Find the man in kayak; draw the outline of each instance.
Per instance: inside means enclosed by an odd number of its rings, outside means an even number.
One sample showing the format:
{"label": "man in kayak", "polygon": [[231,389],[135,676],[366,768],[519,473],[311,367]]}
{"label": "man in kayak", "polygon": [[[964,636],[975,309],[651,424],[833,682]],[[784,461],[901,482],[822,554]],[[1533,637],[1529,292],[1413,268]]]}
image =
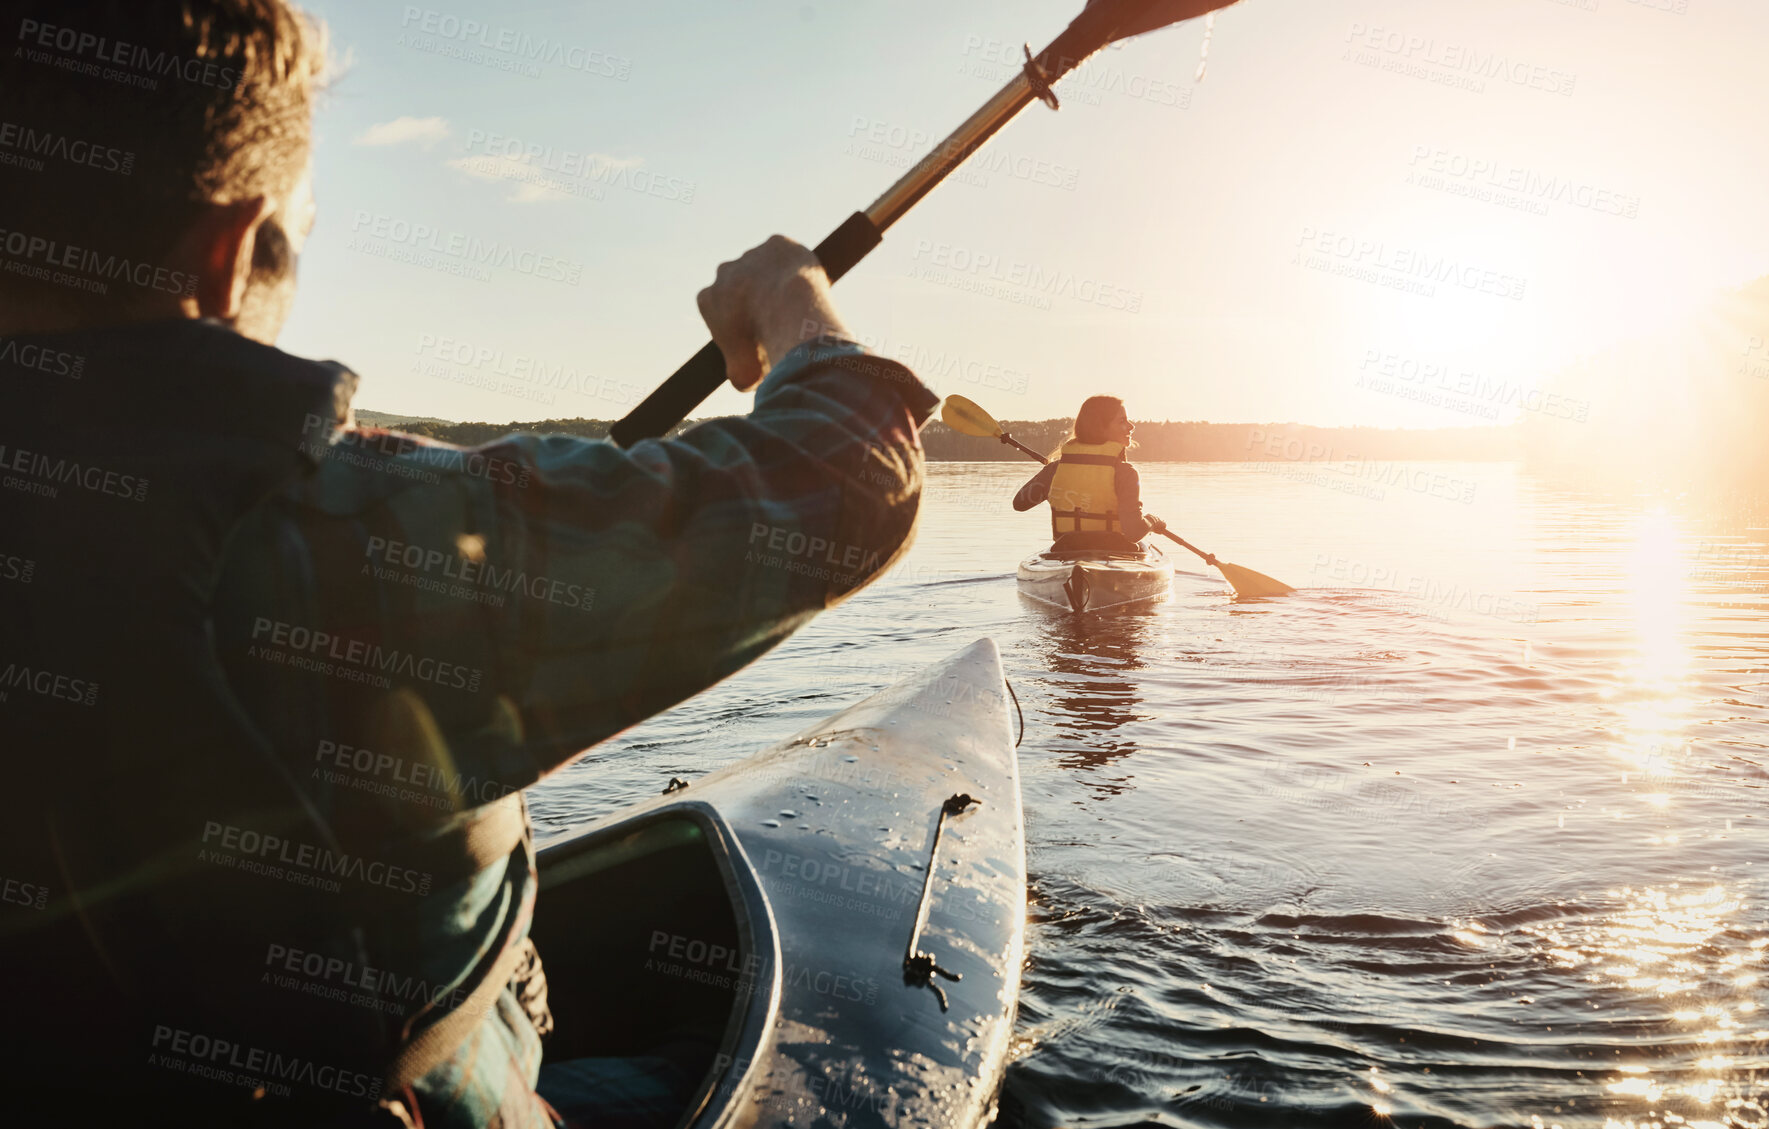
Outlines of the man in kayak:
{"label": "man in kayak", "polygon": [[1082,403],[1069,436],[1046,466],[1016,492],[1012,507],[1021,513],[1047,501],[1051,506],[1054,551],[1103,549],[1134,552],[1140,539],[1159,525],[1158,519],[1142,514],[1139,473],[1125,456],[1134,446],[1132,424],[1121,399],[1109,396],[1091,396]]}
{"label": "man in kayak", "polygon": [[631,1113],[636,1124],[679,1113],[681,1080],[632,1068],[543,1069],[540,1040],[552,1022],[529,928],[538,886],[523,790],[586,749],[734,673],[891,565],[911,541],[924,473],[917,433],[936,399],[907,369],[850,343],[813,255],[779,236],[722,266],[698,303],[738,389],[757,389],[754,410],[627,449],[565,436],[513,435],[470,451],[352,424],[353,372],[276,350],[311,221],[311,115],[323,51],[315,26],[283,0],[2,0],[12,46],[0,60],[7,105],[0,146],[38,154],[0,167],[0,756],[10,774],[0,840],[0,966],[10,1027],[8,1116],[26,1124],[554,1126]]}

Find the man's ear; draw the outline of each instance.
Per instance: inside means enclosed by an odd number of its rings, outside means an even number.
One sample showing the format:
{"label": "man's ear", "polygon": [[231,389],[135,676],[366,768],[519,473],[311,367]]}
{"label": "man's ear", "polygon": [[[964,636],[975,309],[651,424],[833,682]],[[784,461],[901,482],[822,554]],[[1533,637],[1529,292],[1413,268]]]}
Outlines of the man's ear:
{"label": "man's ear", "polygon": [[178,257],[198,275],[194,293],[198,315],[231,322],[239,316],[252,265],[257,230],[273,209],[269,198],[261,195],[235,202],[206,204],[178,244]]}

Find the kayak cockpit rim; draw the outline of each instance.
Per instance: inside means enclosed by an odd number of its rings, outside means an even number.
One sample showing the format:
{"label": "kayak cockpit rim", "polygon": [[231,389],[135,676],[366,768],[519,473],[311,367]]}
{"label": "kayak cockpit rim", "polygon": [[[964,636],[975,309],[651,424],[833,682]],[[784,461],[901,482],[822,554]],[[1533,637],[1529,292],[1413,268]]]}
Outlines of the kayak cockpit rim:
{"label": "kayak cockpit rim", "polygon": [[717,1054],[676,1125],[680,1129],[694,1124],[709,1129],[728,1124],[737,1107],[728,1098],[745,1090],[749,1076],[757,1069],[778,1016],[781,992],[781,948],[772,908],[740,841],[715,808],[701,801],[681,800],[605,826],[556,838],[537,850],[541,894],[698,835],[718,869],[743,948],[745,975],[734,1002]]}

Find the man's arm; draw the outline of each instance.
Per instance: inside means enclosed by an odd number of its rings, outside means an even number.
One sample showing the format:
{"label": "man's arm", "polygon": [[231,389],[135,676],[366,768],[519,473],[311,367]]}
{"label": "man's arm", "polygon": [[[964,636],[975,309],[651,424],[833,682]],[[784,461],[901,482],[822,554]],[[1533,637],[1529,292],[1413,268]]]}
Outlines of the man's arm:
{"label": "man's arm", "polygon": [[509,452],[532,463],[543,514],[573,513],[570,529],[535,517],[536,507],[506,499],[508,554],[545,560],[555,572],[595,589],[587,626],[569,616],[519,616],[508,628],[513,698],[524,719],[528,751],[542,775],[577,752],[717,682],[774,647],[818,611],[846,597],[886,569],[909,545],[920,500],[923,460],[917,433],[938,400],[907,369],[854,346],[831,300],[827,276],[811,251],[778,235],[718,269],[713,284],[696,296],[700,311],[726,360],[728,380],[741,391],[761,385],[751,414],[701,424],[669,442],[641,441],[630,451],[571,440],[511,439]]}
{"label": "man's arm", "polygon": [[905,367],[850,346],[812,345],[799,346],[763,381],[753,413],[697,425],[671,441],[644,441],[630,450],[567,437],[513,436],[478,450],[488,459],[532,469],[527,485],[496,490],[496,533],[487,537],[487,560],[498,568],[545,579],[541,592],[582,590],[579,606],[558,606],[531,595],[509,601],[501,635],[503,691],[517,708],[537,776],[557,767],[582,750],[714,684],[777,645],[818,611],[843,599],[890,566],[911,542],[924,469],[916,431],[938,401]]}
{"label": "man's arm", "polygon": [[1012,503],[1014,510],[1024,512],[1048,500],[1050,485],[1057,467],[1057,463],[1053,462],[1044,467],[1016,493]]}
{"label": "man's arm", "polygon": [[[938,400],[905,368],[844,341],[798,342],[806,327],[842,334],[810,252],[780,240],[727,265],[701,303],[739,385],[773,362],[750,414],[701,423],[668,440],[645,440],[629,449],[567,436],[513,435],[470,450],[393,433],[321,427],[308,446],[323,455],[317,475],[264,516],[268,526],[242,539],[241,585],[229,598],[239,654],[281,632],[332,640],[331,650],[388,677],[365,683],[340,666],[321,708],[289,689],[287,669],[250,662],[240,677],[268,682],[247,692],[296,750],[327,742],[376,748],[417,740],[454,775],[492,783],[491,797],[526,786],[584,749],[725,678],[886,569],[910,544],[922,488],[923,458],[916,432]],[[419,697],[430,720],[412,734],[389,734],[377,719],[389,682]],[[727,320],[718,303],[738,290],[773,308]]]}

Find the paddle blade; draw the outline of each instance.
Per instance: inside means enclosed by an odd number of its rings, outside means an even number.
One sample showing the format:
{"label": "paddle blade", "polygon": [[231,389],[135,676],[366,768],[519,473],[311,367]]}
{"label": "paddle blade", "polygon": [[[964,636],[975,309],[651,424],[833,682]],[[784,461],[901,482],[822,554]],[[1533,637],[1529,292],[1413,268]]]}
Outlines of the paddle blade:
{"label": "paddle blade", "polygon": [[1139,35],[1230,6],[1237,0],[1089,0],[1087,8],[1118,9],[1108,15],[1115,17],[1109,39],[1116,41]]}
{"label": "paddle blade", "polygon": [[943,422],[954,430],[977,437],[997,438],[1003,433],[1000,424],[987,412],[968,398],[955,394],[947,397],[942,406],[941,417]]}
{"label": "paddle blade", "polygon": [[1280,596],[1292,593],[1295,589],[1269,576],[1239,565],[1219,561],[1216,566],[1235,591],[1236,597],[1255,597]]}

